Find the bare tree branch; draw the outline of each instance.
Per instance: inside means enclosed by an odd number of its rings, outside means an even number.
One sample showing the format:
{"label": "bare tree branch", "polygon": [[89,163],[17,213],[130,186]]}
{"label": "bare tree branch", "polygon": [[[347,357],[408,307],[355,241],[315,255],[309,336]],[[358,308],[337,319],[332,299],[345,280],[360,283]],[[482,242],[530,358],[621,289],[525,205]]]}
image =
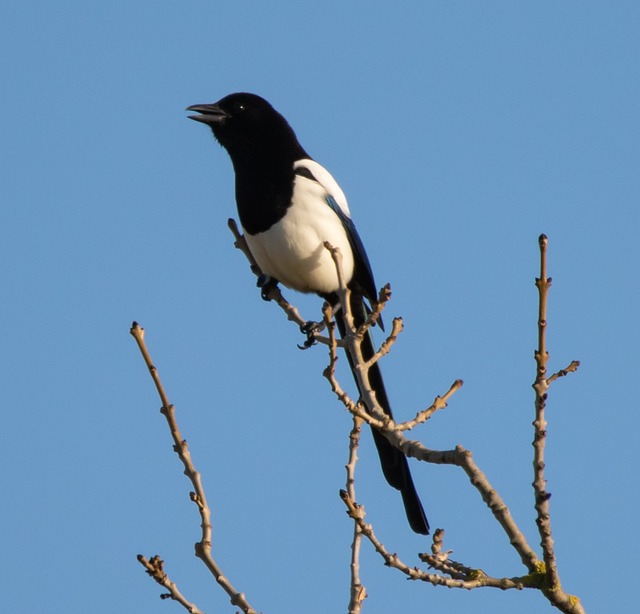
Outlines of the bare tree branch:
{"label": "bare tree branch", "polygon": [[135,339],[155,385],[162,403],[161,412],[165,417],[174,442],[173,448],[184,467],[184,473],[191,482],[195,491],[190,493],[190,498],[196,505],[200,514],[202,531],[201,540],[195,544],[195,555],[200,558],[216,580],[229,596],[231,604],[238,607],[246,614],[257,614],[256,610],[249,605],[244,594],[236,590],[222,571],[212,556],[212,535],[211,512],[201,480],[201,475],[196,469],[192,461],[186,440],[182,438],[176,419],[174,406],[170,403],[162,384],[156,368],[152,361],[144,339],[144,330],[137,322],[133,322],[130,332]]}
{"label": "bare tree branch", "polygon": [[[359,558],[362,540],[362,534],[358,524],[354,522],[354,534],[351,548],[350,579],[350,600],[348,608],[349,614],[360,614],[363,603],[367,596],[366,589],[362,583],[360,577]],[[346,471],[346,490],[351,497],[355,499],[355,473],[358,456],[357,456],[363,419],[354,412],[353,417],[353,427],[349,435],[349,455],[348,462],[345,467]],[[326,328],[329,334],[330,364],[325,370],[324,374],[330,382],[335,381],[335,365],[337,361],[337,339],[335,335],[335,324],[332,320],[333,312],[329,304],[325,303],[323,307],[323,316]],[[334,389],[343,402],[349,405],[353,403],[343,391]]]}
{"label": "bare tree branch", "polygon": [[[534,447],[534,456],[537,521],[542,540],[544,563],[539,560],[515,522],[506,504],[473,460],[471,452],[458,445],[454,451],[441,452],[428,450],[419,442],[406,440],[401,433],[401,428],[383,414],[368,384],[368,369],[373,361],[363,361],[358,337],[347,333],[343,340],[345,351],[349,352],[355,365],[355,371],[362,388],[362,401],[369,411],[364,416],[364,420],[380,430],[391,442],[408,456],[435,463],[454,464],[462,468],[509,538],[510,542],[529,571],[529,576],[536,588],[540,588],[553,605],[566,612],[583,612],[579,599],[564,593],[560,584],[551,534],[548,495],[544,478],[544,444],[546,436],[546,422],[543,416],[550,382],[576,369],[579,363],[575,361],[566,369],[548,379],[545,378],[548,355],[546,348],[546,300],[551,281],[546,275],[546,250],[547,240],[544,235],[540,237],[541,259],[541,277],[536,280],[540,295],[538,327],[539,331],[539,346],[535,356],[538,367],[534,388],[536,392],[536,411]],[[337,250],[325,244],[332,254],[340,278],[341,259]],[[361,528],[362,532],[370,539],[378,551],[382,553],[379,546],[372,541],[373,531]],[[504,579],[489,582],[485,577],[485,585],[505,586]],[[402,330],[402,326],[394,328],[393,341]],[[388,343],[384,350],[377,353],[381,356],[387,352],[392,343]],[[545,582],[540,582],[540,572],[544,572]],[[335,389],[340,386],[334,381],[331,386]],[[452,393],[460,386],[454,384]]]}
{"label": "bare tree branch", "polygon": [[[331,383],[332,389],[348,410],[379,430],[395,446],[401,450],[408,456],[431,463],[456,465],[461,467],[505,531],[510,541],[531,573],[538,572],[539,560],[513,519],[508,507],[473,460],[471,452],[460,446],[450,451],[438,451],[428,450],[421,442],[408,440],[402,435],[402,430],[382,410],[369,383],[368,372],[370,365],[364,358],[360,349],[361,329],[354,333],[351,325],[343,338],[343,347],[351,356],[361,395],[361,404],[354,403],[340,385],[335,376],[335,366],[337,359],[335,345],[330,350],[330,364],[325,373]],[[344,285],[340,251],[325,242],[325,246],[330,252],[336,265],[338,277]],[[338,292],[342,306],[346,306],[341,312],[347,324],[351,316],[345,287],[341,286]],[[459,379],[452,386],[445,396],[448,398],[461,387],[462,383]],[[325,305],[325,320],[332,315]]]}
{"label": "bare tree branch", "polygon": [[[422,559],[441,570],[453,576],[448,578],[438,574],[433,574],[408,565],[395,553],[390,553],[377,537],[372,526],[364,521],[364,515],[363,507],[355,502],[345,491],[340,491],[341,497],[347,508],[349,514],[359,526],[362,533],[370,542],[383,559],[386,565],[396,569],[406,575],[408,579],[422,581],[437,586],[445,586],[451,588],[463,588],[468,590],[484,587],[506,589],[538,588],[535,584],[528,583],[526,576],[522,578],[494,578],[485,574],[482,570],[465,567],[457,563],[449,562],[448,566],[431,555],[419,555]],[[444,532],[440,529],[434,534],[434,540],[440,540]]]}
{"label": "bare tree branch", "polygon": [[[463,384],[457,379],[443,396],[437,396],[431,406],[421,411],[411,420],[397,424],[382,411],[369,384],[368,372],[370,367],[389,352],[403,328],[401,319],[395,318],[390,334],[370,360],[364,360],[360,346],[363,335],[378,321],[390,294],[388,285],[381,291],[380,299],[363,325],[355,331],[350,307],[349,292],[342,270],[340,251],[325,243],[334,260],[341,287],[338,293],[341,307],[339,317],[344,317],[347,332],[340,341],[335,336],[332,307],[326,303],[322,309],[327,336],[320,335],[316,329],[311,335],[314,339],[329,346],[330,362],[324,373],[334,392],[353,417],[354,425],[350,435],[349,461],[347,465],[347,489],[340,494],[354,523],[354,537],[352,545],[350,613],[359,613],[367,594],[359,575],[359,554],[362,536],[366,537],[387,564],[399,570],[409,578],[437,585],[469,589],[484,587],[507,589],[535,588],[541,590],[550,602],[564,613],[582,614],[584,610],[578,598],[567,594],[561,588],[552,538],[549,511],[549,497],[544,476],[544,451],[546,436],[545,410],[549,385],[555,380],[575,371],[580,364],[576,361],[547,378],[546,373],[548,354],[546,347],[546,302],[551,280],[546,274],[546,254],[547,238],[540,237],[541,259],[541,275],[536,281],[540,296],[538,324],[538,347],[535,353],[537,376],[534,384],[536,413],[534,444],[534,481],[535,503],[544,561],[539,560],[515,522],[503,500],[473,460],[471,452],[460,445],[452,450],[429,450],[421,442],[407,439],[403,434],[427,420],[437,411],[446,407],[449,400]],[[529,573],[522,577],[502,578],[491,577],[483,571],[450,559],[451,551],[443,551],[444,530],[439,529],[434,533],[431,554],[421,554],[420,558],[439,573],[430,573],[407,565],[395,554],[391,554],[376,537],[371,525],[365,524],[365,508],[355,502],[355,470],[360,429],[364,422],[377,429],[395,446],[407,455],[426,462],[459,466],[465,473],[505,532]],[[232,604],[241,606],[244,612],[255,612],[226,580],[211,558],[210,524],[208,509],[197,473],[192,466],[187,448],[175,424],[173,408],[168,401],[143,343],[141,331],[134,322],[133,334],[140,346],[163,403],[162,411],[170,425],[176,449],[195,488],[192,498],[197,504],[202,516],[203,538],[196,546],[196,551],[231,597]],[[338,346],[349,352],[361,397],[357,403],[343,390],[335,374]],[[276,302],[285,312],[288,318],[302,327],[307,323],[295,308],[285,300],[276,284],[268,284],[263,289],[263,296]],[[229,226],[235,237],[235,245],[245,253],[256,276],[262,275],[234,221],[230,219]],[[160,570],[158,579],[165,578]]]}
{"label": "bare tree branch", "polygon": [[534,384],[536,417],[533,425],[535,429],[534,440],[534,476],[535,506],[537,513],[537,523],[541,538],[541,543],[546,569],[546,577],[550,588],[559,585],[551,528],[549,512],[549,503],[550,494],[546,492],[546,481],[544,477],[544,458],[546,434],[545,408],[549,384],[546,378],[546,367],[549,357],[546,347],[546,315],[548,291],[551,285],[551,279],[546,276],[546,255],[547,237],[541,234],[539,241],[540,249],[540,277],[535,280],[539,293],[538,336],[538,347],[534,355],[537,366],[536,380]]}
{"label": "bare tree branch", "polygon": [[535,507],[537,514],[536,522],[540,535],[544,561],[545,581],[542,590],[551,603],[563,611],[582,611],[582,607],[577,598],[564,592],[561,586],[552,535],[549,500],[552,495],[546,490],[545,467],[545,446],[547,434],[545,412],[549,386],[552,381],[577,369],[579,364],[576,360],[565,369],[547,379],[546,373],[549,356],[546,345],[547,309],[548,294],[552,281],[547,275],[547,252],[548,240],[544,234],[539,236],[540,258],[540,277],[535,280],[539,295],[538,324],[538,346],[534,354],[537,367],[535,381],[533,385],[535,395],[534,446],[534,481]]}

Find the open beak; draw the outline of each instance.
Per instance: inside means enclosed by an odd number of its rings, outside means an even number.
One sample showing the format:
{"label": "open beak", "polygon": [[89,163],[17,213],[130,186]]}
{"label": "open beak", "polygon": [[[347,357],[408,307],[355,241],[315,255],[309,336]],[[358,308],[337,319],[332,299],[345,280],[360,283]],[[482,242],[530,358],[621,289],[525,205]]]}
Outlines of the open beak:
{"label": "open beak", "polygon": [[229,115],[216,104],[196,104],[186,108],[187,111],[194,111],[200,114],[198,115],[189,115],[188,118],[197,121],[210,125],[214,124],[218,124],[224,121]]}

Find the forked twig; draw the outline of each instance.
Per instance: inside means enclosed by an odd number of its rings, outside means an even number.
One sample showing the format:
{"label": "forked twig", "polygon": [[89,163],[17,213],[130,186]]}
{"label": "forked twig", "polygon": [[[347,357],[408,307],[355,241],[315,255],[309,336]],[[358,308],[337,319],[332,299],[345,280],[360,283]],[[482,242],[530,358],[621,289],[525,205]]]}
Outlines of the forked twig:
{"label": "forked twig", "polygon": [[[469,590],[483,587],[498,588],[504,590],[510,589],[537,588],[532,576],[528,576],[513,578],[495,578],[485,574],[482,570],[465,567],[457,563],[450,562],[448,571],[453,577],[448,578],[438,574],[429,573],[414,566],[409,566],[400,558],[398,554],[389,552],[376,535],[372,526],[364,521],[364,516],[361,512],[361,506],[351,499],[345,491],[341,491],[341,497],[347,508],[349,514],[359,526],[363,535],[367,537],[387,566],[394,568],[406,575],[408,579],[421,581],[437,586],[445,586],[451,588],[463,588]],[[421,559],[432,564],[440,570],[447,569],[443,563],[439,563],[430,555],[420,555]],[[443,530],[437,530],[434,536],[434,541],[442,538]]]}
{"label": "forked twig", "polygon": [[[162,404],[161,412],[165,417],[174,442],[173,448],[184,467],[184,473],[193,485],[194,491],[190,493],[190,498],[197,506],[201,519],[201,540],[195,544],[195,555],[200,558],[216,580],[229,596],[231,604],[238,607],[246,614],[257,614],[256,610],[251,607],[244,594],[236,590],[222,571],[212,556],[212,535],[211,512],[201,480],[201,475],[196,469],[192,461],[186,440],[182,438],[175,415],[175,408],[169,401],[155,366],[152,361],[144,339],[144,330],[137,322],[133,322],[130,332],[136,341],[159,395]],[[139,557],[139,561],[144,564],[143,560]]]}

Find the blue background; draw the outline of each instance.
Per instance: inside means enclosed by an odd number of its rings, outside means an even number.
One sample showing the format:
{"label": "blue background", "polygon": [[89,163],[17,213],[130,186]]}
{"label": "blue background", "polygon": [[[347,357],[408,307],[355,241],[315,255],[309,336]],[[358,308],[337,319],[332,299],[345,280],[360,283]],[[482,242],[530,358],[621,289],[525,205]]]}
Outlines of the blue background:
{"label": "blue background", "polygon": [[[390,281],[394,294],[386,316],[402,315],[407,329],[383,366],[396,415],[406,420],[461,377],[466,383],[445,410],[411,435],[434,450],[466,445],[505,499],[533,547],[538,548],[531,486],[533,395],[539,233],[549,235],[549,273],[554,279],[549,304],[550,373],[581,359],[580,372],[553,384],[548,405],[547,474],[560,574],[566,590],[581,597],[588,612],[629,612],[638,599],[629,575],[636,565],[638,498],[639,215],[640,5],[636,2],[256,2],[106,2],[8,2],[0,11],[1,68],[0,127],[1,382],[3,443],[0,566],[6,612],[179,612],[179,605],[157,601],[160,588],[147,578],[134,556],[160,554],[182,591],[207,612],[233,611],[225,596],[192,554],[200,523],[147,373],[128,330],[133,319],[141,323],[214,508],[214,552],[227,575],[259,611],[324,613],[347,610],[351,527],[337,494],[343,484],[350,422],[320,375],[328,359],[322,347],[300,353],[300,337],[275,306],[261,302],[243,256],[234,249],[225,220],[235,214],[232,165],[204,127],[186,119],[183,108],[241,90],[263,94],[289,119],[305,148],[332,172],[345,191],[380,285]],[[517,556],[460,469],[411,463],[433,527],[444,527],[453,558],[497,576],[525,574]],[[538,613],[553,610],[536,591],[453,591],[407,581],[363,545],[361,574],[369,593],[364,612]],[[384,544],[411,565],[430,544],[408,531],[398,495],[386,486],[368,432],[360,448],[358,495]],[[308,318],[319,318],[320,300],[288,293]]]}

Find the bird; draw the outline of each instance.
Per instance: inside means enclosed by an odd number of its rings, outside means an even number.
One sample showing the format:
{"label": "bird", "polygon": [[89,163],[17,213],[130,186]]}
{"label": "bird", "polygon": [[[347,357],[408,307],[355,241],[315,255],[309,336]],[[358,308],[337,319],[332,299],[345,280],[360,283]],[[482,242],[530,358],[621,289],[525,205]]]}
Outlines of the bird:
{"label": "bird", "polygon": [[[315,293],[339,310],[337,270],[324,242],[340,249],[345,280],[350,291],[352,312],[356,327],[364,322],[370,306],[378,300],[370,261],[352,219],[346,197],[333,176],[306,152],[286,119],[265,99],[255,94],[241,92],[227,95],[215,103],[190,105],[186,110],[196,113],[188,118],[209,126],[216,140],[228,152],[235,174],[235,195],[238,213],[249,250],[269,283],[278,283],[302,293]],[[400,491],[410,527],[415,533],[429,535],[429,524],[412,478],[406,456],[373,427],[373,436],[385,478],[392,487]],[[370,384],[383,411],[392,418],[392,410],[377,361],[369,370]],[[364,358],[368,359],[375,353],[371,332],[367,331],[361,346]],[[340,334],[345,335],[345,325],[341,318],[335,318]],[[351,369],[354,373],[354,366],[349,358]]]}

